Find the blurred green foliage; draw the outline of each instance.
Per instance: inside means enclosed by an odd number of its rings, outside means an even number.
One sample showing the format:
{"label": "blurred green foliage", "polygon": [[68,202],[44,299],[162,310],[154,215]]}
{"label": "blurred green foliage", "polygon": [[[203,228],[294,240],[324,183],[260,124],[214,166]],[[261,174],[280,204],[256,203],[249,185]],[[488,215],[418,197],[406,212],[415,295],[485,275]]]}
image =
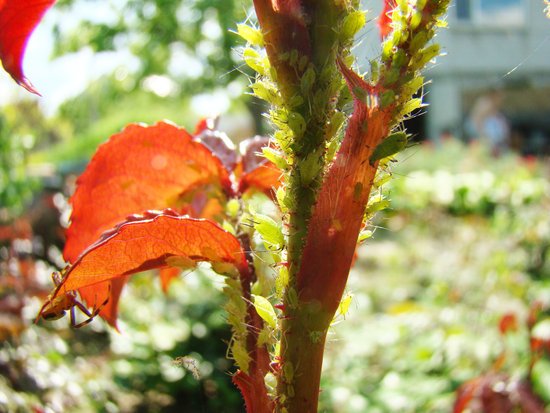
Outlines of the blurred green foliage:
{"label": "blurred green foliage", "polygon": [[[178,79],[183,96],[226,85],[236,79],[241,74],[234,68],[240,64],[235,48],[243,43],[238,36],[229,31],[237,22],[244,21],[250,13],[251,2],[238,0],[134,0],[114,3],[109,7],[98,1],[65,0],[57,2],[57,10],[66,9],[68,16],[82,16],[78,23],[67,27],[59,23],[55,29],[56,40],[55,55],[62,55],[90,47],[95,51],[129,50],[139,60],[139,67],[134,75],[137,80],[136,85],[148,76],[158,74],[170,74]],[[92,16],[83,16],[77,12],[84,6],[91,7],[89,3],[96,3],[95,7],[104,7],[103,19]]]}
{"label": "blurred green foliage", "polygon": [[83,93],[74,98],[68,100],[60,106],[55,118],[62,123],[68,124],[71,131],[72,138],[34,153],[30,159],[33,163],[51,162],[57,165],[79,161],[88,161],[101,143],[130,123],[141,122],[152,124],[163,119],[167,119],[181,125],[193,126],[194,116],[189,110],[189,104],[187,100],[179,97],[161,97],[149,92],[140,89],[128,92],[125,81],[119,81],[113,76],[105,76],[91,83]]}
{"label": "blurred green foliage", "polygon": [[[503,337],[498,333],[499,318],[510,311],[524,324],[530,304],[537,300],[550,304],[550,213],[550,185],[546,164],[525,160],[514,155],[499,159],[491,158],[482,147],[466,147],[456,141],[450,141],[437,149],[427,146],[403,154],[385,194],[392,200],[390,209],[379,215],[374,237],[361,250],[348,287],[355,296],[347,320],[336,327],[329,343],[322,398],[326,411],[387,413],[396,412],[451,412],[456,389],[462,383],[490,370],[502,352],[506,349],[505,373],[524,375],[528,372],[529,342],[527,329],[522,324],[518,332]],[[533,378],[535,387],[550,406],[549,363],[543,360],[537,364]]]}
{"label": "blurred green foliage", "polygon": [[[228,372],[231,368],[230,362],[225,358],[226,344],[231,335],[222,311],[223,297],[214,286],[217,276],[207,270],[190,274],[173,283],[167,296],[161,292],[157,280],[150,273],[135,276],[124,294],[121,309],[120,333],[108,328],[97,319],[89,328],[70,330],[67,318],[51,323],[32,325],[19,336],[0,344],[0,411],[19,412],[51,411],[56,412],[242,412],[242,397],[235,391]],[[35,298],[27,309],[26,317],[34,317],[39,301]],[[182,363],[176,363],[178,358],[184,358]]]}
{"label": "blurred green foliage", "polygon": [[[455,141],[436,150],[428,146],[412,148],[415,154],[405,153],[393,171],[394,179],[383,192],[392,200],[391,208],[377,217],[375,234],[361,250],[348,287],[354,297],[345,321],[340,315],[330,334],[324,370],[320,411],[348,413],[358,412],[389,413],[398,412],[446,413],[451,411],[455,392],[461,383],[490,370],[501,353],[507,349],[503,371],[524,376],[527,370],[529,342],[524,322],[530,304],[537,300],[550,304],[550,254],[547,247],[550,239],[550,186],[547,165],[513,156],[494,160],[480,147],[466,147]],[[120,333],[107,329],[99,319],[79,330],[70,331],[67,319],[28,328],[21,336],[0,345],[0,395],[0,407],[9,405],[8,411],[31,411],[32,406],[67,412],[179,412],[242,412],[242,399],[230,382],[231,363],[225,359],[226,344],[230,337],[222,307],[224,300],[219,290],[221,278],[203,270],[182,276],[164,297],[152,274],[135,275],[121,298]],[[544,358],[533,369],[533,383],[540,396],[550,404],[550,362]],[[512,312],[519,318],[520,330],[502,338],[497,327],[501,315]],[[38,300],[34,299],[24,312],[28,321],[37,312]],[[490,176],[490,186],[484,182]]]}
{"label": "blurred green foliage", "polygon": [[37,103],[32,101],[20,101],[4,106],[0,116],[0,222],[13,218],[22,212],[23,208],[32,196],[33,191],[38,188],[38,180],[29,177],[28,170],[28,159],[30,152],[33,148],[39,148],[64,139],[64,124],[55,125],[43,115]]}

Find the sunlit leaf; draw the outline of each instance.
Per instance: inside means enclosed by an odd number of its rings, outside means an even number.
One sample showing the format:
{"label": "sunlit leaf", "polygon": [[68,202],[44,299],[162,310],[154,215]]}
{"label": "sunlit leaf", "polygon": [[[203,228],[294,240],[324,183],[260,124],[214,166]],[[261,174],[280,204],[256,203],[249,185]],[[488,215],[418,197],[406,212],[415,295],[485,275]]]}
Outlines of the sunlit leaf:
{"label": "sunlit leaf", "polygon": [[264,193],[272,198],[275,190],[279,187],[282,176],[281,170],[263,156],[263,148],[269,146],[269,138],[261,136],[255,136],[254,138],[248,139],[241,144],[241,152],[243,153],[239,167],[240,171],[236,172],[240,175],[239,188],[239,192],[243,193],[250,189],[254,189]]}
{"label": "sunlit leaf", "polygon": [[176,267],[170,267],[168,268],[164,268],[159,271],[159,275],[160,277],[162,290],[166,293],[172,280],[176,278],[180,275],[181,271],[181,269]]}
{"label": "sunlit leaf", "polygon": [[118,305],[121,293],[128,280],[129,276],[123,276],[100,283],[79,289],[79,293],[82,298],[90,308],[95,308],[102,303],[105,303],[98,314],[113,327],[118,330],[117,322],[118,314]]}
{"label": "sunlit leaf", "polygon": [[[111,306],[105,306],[101,314],[113,325],[116,320],[116,303],[126,276],[139,272],[156,268],[179,267],[191,268],[198,262],[210,262],[214,264],[225,264],[226,269],[234,268],[242,274],[247,274],[248,268],[244,253],[238,240],[231,234],[225,231],[212,221],[179,216],[172,211],[167,210],[160,213],[150,212],[140,217],[136,216],[103,235],[102,239],[87,249],[71,267],[64,278],[61,286],[52,298],[69,291],[79,290],[89,305],[101,302],[105,294],[110,294],[112,299]],[[109,286],[107,281],[122,281]]]}
{"label": "sunlit leaf", "polygon": [[226,168],[228,172],[232,172],[237,164],[237,154],[235,146],[226,134],[215,130],[206,129],[194,137],[210,149],[212,153],[218,157]]}
{"label": "sunlit leaf", "polygon": [[32,93],[39,94],[32,85],[26,78],[23,72],[22,62],[26,47],[30,36],[48,8],[52,6],[55,0],[0,0],[0,60],[4,68],[13,78],[20,85]]}
{"label": "sunlit leaf", "polygon": [[[200,213],[208,204],[209,194],[205,194],[203,188],[230,190],[229,176],[219,159],[213,155],[207,147],[193,139],[186,131],[171,124],[160,122],[153,126],[130,125],[101,146],[85,171],[77,181],[78,187],[71,201],[73,208],[64,254],[65,259],[70,262],[74,262],[82,251],[97,240],[102,233],[122,221],[129,215],[152,209],[172,208],[187,212],[189,208],[198,207]],[[203,201],[195,198],[197,189],[201,191]]]}
{"label": "sunlit leaf", "polygon": [[270,197],[274,197],[274,192],[281,183],[282,176],[281,171],[270,162],[267,162],[259,166],[254,170],[249,173],[245,173],[241,178],[239,188],[239,192],[243,193],[250,189],[254,189],[264,193]]}

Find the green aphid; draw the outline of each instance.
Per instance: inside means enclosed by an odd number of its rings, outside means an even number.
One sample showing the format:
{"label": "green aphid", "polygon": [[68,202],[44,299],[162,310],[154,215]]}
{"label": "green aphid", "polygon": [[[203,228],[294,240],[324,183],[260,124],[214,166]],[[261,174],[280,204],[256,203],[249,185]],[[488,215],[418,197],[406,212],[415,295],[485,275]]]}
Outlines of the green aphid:
{"label": "green aphid", "polygon": [[390,135],[381,142],[375,149],[369,159],[371,165],[374,165],[375,162],[387,157],[395,154],[403,150],[407,146],[408,140],[406,132],[397,132]]}
{"label": "green aphid", "polygon": [[301,81],[301,90],[304,94],[308,94],[311,90],[315,82],[316,78],[316,74],[313,66],[310,66],[304,73],[302,76]]}

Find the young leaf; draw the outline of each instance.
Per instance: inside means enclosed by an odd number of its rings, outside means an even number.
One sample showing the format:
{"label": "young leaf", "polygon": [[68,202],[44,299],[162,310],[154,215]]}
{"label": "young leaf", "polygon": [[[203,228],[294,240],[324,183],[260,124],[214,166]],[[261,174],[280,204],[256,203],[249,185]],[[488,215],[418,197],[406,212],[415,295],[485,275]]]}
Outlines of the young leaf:
{"label": "young leaf", "polygon": [[26,78],[23,72],[22,63],[23,58],[29,37],[42,18],[47,9],[52,6],[55,0],[0,0],[0,60],[4,68],[12,77],[17,83],[32,93],[39,94],[32,85]]}
{"label": "young leaf", "polygon": [[200,133],[195,135],[195,139],[207,146],[222,162],[229,173],[233,171],[237,163],[237,152],[234,144],[225,133],[215,130],[206,129]]}
{"label": "young leaf", "polygon": [[[71,200],[73,207],[70,226],[67,232],[67,241],[64,252],[65,259],[70,262],[74,262],[83,250],[97,240],[103,232],[111,228],[131,214],[140,213],[149,209],[181,208],[191,201],[185,199],[185,194],[192,194],[199,188],[208,186],[221,187],[226,193],[230,191],[229,175],[219,158],[213,155],[209,148],[193,139],[185,130],[164,122],[160,122],[153,126],[130,125],[101,146],[83,174],[79,177],[77,190]],[[208,200],[208,195],[205,192],[201,206],[206,207]]]}
{"label": "young leaf", "polygon": [[241,143],[241,150],[242,154],[241,163],[238,169],[242,169],[242,175],[240,175],[238,192],[243,193],[250,189],[255,189],[260,191],[271,197],[280,184],[280,180],[282,175],[281,170],[263,156],[262,148],[269,146],[269,138],[261,136],[255,136],[254,138],[248,139]]}
{"label": "young leaf", "polygon": [[255,189],[262,192],[271,197],[273,197],[275,191],[281,182],[282,174],[280,170],[270,162],[266,161],[255,169],[248,173],[243,174],[239,183],[239,192],[242,193],[250,189]]}
{"label": "young leaf", "polygon": [[[155,268],[164,268],[182,263],[190,264],[205,261],[213,264],[220,263],[227,264],[237,269],[242,276],[248,276],[248,265],[239,241],[231,234],[225,231],[212,221],[179,216],[172,211],[166,210],[162,212],[150,212],[145,216],[132,218],[108,232],[96,243],[86,250],[69,269],[61,285],[55,292],[51,299],[67,292],[77,290],[84,291],[85,298],[89,305],[94,302],[99,302],[108,290],[108,281],[123,280],[128,275]],[[119,292],[110,290],[112,299],[118,299]],[[116,317],[116,303],[106,310],[115,311],[111,316]],[[111,324],[115,321],[111,318]]]}

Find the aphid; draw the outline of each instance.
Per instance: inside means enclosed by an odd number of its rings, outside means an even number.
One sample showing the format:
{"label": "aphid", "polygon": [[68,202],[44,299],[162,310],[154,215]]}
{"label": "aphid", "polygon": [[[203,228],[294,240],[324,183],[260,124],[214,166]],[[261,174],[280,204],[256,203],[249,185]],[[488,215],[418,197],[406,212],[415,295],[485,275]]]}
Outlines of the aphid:
{"label": "aphid", "polygon": [[299,301],[298,295],[296,291],[293,287],[290,287],[287,292],[287,301],[291,309],[294,309],[298,307]]}
{"label": "aphid", "polygon": [[283,246],[285,241],[281,225],[279,224],[269,216],[261,214],[254,214],[254,228],[261,236],[264,242],[264,245],[269,249],[273,248],[277,249]]}
{"label": "aphid", "polygon": [[440,48],[439,44],[433,44],[421,50],[417,55],[415,59],[415,63],[416,67],[421,68],[433,59],[440,55]]}
{"label": "aphid", "polygon": [[264,297],[256,295],[253,295],[253,304],[258,314],[271,328],[275,329],[277,325],[277,316],[273,307],[269,301]]}
{"label": "aphid", "polygon": [[249,26],[245,24],[237,24],[237,34],[249,43],[254,46],[263,47],[264,43],[263,35],[262,35],[261,31],[253,27]]}
{"label": "aphid", "polygon": [[230,349],[232,357],[235,362],[240,369],[246,372],[248,371],[249,366],[251,359],[246,349],[246,345],[237,338],[233,337],[232,342],[229,347],[228,350]]}
{"label": "aphid", "polygon": [[[35,324],[41,318],[47,321],[51,321],[59,319],[65,315],[67,311],[70,311],[70,319],[71,327],[75,328],[79,328],[91,322],[100,312],[108,302],[110,294],[108,294],[104,302],[98,307],[94,308],[91,313],[77,298],[76,291],[68,291],[52,299],[58,292],[62,284],[64,274],[66,274],[67,268],[60,273],[55,271],[52,275],[52,279],[56,287],[54,293],[50,295],[40,310],[35,320]],[[76,322],[76,318],[75,307],[89,318],[79,323]]]}
{"label": "aphid", "polygon": [[316,74],[314,69],[311,65],[304,73],[302,76],[300,83],[301,90],[303,94],[308,94],[311,90],[311,89],[315,82],[316,78]]}
{"label": "aphid", "polygon": [[353,38],[361,28],[365,26],[366,22],[366,16],[365,12],[361,11],[354,11],[346,16],[342,22],[342,26],[340,31],[340,35],[342,40],[347,41]]}
{"label": "aphid", "polygon": [[294,372],[295,372],[292,362],[288,361],[287,361],[283,363],[283,370],[284,378],[287,385],[292,384],[294,376]]}
{"label": "aphid", "polygon": [[381,142],[374,150],[372,154],[369,159],[370,165],[374,165],[375,162],[387,157],[395,154],[403,150],[406,146],[408,141],[406,132],[397,132],[390,135]]}
{"label": "aphid", "polygon": [[309,338],[312,343],[320,343],[321,340],[323,336],[323,332],[321,331],[310,331],[309,334]]}

